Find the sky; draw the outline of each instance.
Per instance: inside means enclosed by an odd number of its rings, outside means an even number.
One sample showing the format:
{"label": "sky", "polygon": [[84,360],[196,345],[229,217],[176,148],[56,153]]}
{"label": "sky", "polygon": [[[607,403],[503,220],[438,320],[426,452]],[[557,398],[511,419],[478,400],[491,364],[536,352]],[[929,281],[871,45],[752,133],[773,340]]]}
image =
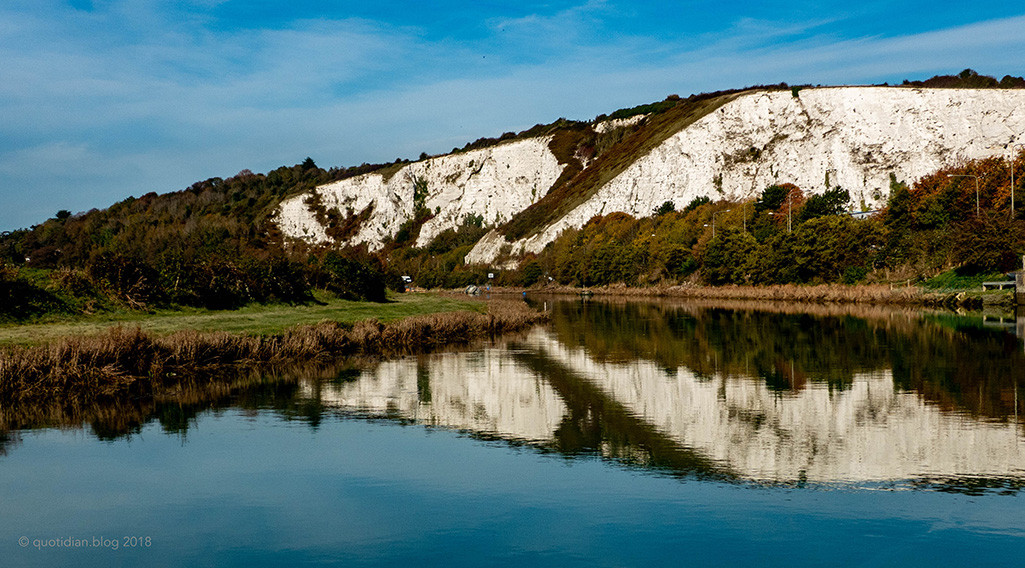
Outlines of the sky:
{"label": "sky", "polygon": [[65,209],[75,213],[108,206],[130,196],[177,191],[210,177],[229,177],[246,168],[261,173],[311,157],[322,167],[342,167],[443,153],[471,141],[566,118],[582,120],[667,97],[773,83],[837,85],[896,83],[971,69],[994,77],[1025,76],[1025,7],[1010,1],[878,0],[849,1],[689,0],[640,2],[617,0],[351,2],[318,0],[5,0],[0,3],[0,232],[32,226]]}

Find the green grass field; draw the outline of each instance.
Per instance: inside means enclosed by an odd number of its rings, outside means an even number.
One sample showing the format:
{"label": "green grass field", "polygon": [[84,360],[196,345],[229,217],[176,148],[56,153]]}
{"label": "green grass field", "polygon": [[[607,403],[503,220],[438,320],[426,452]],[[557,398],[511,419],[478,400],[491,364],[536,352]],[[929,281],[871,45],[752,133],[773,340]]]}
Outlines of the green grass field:
{"label": "green grass field", "polygon": [[959,275],[955,270],[949,270],[934,277],[924,282],[923,286],[927,289],[937,291],[956,291],[960,290],[969,291],[981,291],[982,283],[989,281],[1001,281],[1014,280],[1003,273],[997,272],[966,276]]}
{"label": "green grass field", "polygon": [[114,326],[139,327],[145,331],[160,334],[168,334],[185,329],[255,334],[275,334],[293,326],[330,320],[347,323],[373,318],[386,322],[415,315],[456,311],[487,311],[484,302],[432,294],[399,294],[389,298],[389,302],[382,304],[323,298],[322,303],[302,306],[276,305],[254,305],[232,311],[215,311],[200,309],[162,310],[151,313],[128,312],[77,317],[37,323],[0,325],[0,345],[29,345],[43,343],[63,337],[95,334]]}

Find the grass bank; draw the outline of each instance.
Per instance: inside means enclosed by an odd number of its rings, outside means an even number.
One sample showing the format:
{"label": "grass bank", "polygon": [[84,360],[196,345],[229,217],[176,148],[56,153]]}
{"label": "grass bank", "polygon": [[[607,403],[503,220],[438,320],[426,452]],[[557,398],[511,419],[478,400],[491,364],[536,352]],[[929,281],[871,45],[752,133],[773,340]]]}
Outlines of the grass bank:
{"label": "grass bank", "polygon": [[280,333],[262,334],[183,330],[164,335],[146,331],[139,327],[114,327],[98,335],[67,337],[41,345],[8,347],[0,351],[0,401],[7,405],[42,400],[63,400],[69,404],[101,398],[148,397],[171,386],[216,377],[219,370],[241,366],[326,361],[339,356],[390,354],[424,349],[494,337],[504,333],[523,329],[545,320],[545,315],[532,310],[521,301],[494,300],[487,303],[487,313],[463,311],[411,316],[385,323],[375,319],[365,319],[352,324],[333,321],[289,327]]}
{"label": "grass bank", "polygon": [[399,294],[386,303],[374,303],[325,298],[314,304],[293,306],[289,305],[252,305],[236,310],[217,311],[194,308],[155,311],[150,313],[129,311],[91,316],[56,318],[36,323],[22,324],[13,323],[0,325],[0,346],[25,345],[36,345],[70,337],[96,335],[113,326],[136,327],[148,333],[164,335],[187,330],[206,332],[218,331],[259,335],[279,334],[291,327],[329,321],[349,323],[371,318],[386,322],[417,315],[454,311],[481,312],[487,308],[484,304],[455,297],[432,294]]}

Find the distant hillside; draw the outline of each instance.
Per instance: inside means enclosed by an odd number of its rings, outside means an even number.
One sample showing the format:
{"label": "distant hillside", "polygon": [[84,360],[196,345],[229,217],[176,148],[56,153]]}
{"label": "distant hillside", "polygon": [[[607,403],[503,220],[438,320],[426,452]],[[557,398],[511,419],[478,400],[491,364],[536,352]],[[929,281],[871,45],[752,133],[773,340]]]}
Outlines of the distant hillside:
{"label": "distant hillside", "polygon": [[[300,164],[257,175],[247,170],[227,179],[213,178],[194,184],[185,190],[159,195],[155,193],[129,198],[106,209],[73,214],[66,210],[31,228],[0,234],[0,290],[8,296],[0,307],[0,320],[19,320],[54,313],[70,314],[122,309],[150,309],[157,306],[201,306],[218,309],[236,308],[251,302],[308,302],[314,287],[328,288],[345,297],[379,299],[384,297],[383,269],[377,259],[354,252],[341,256],[286,243],[286,239],[269,218],[285,196],[304,193],[333,180],[364,173],[372,168],[322,170],[310,158]],[[368,285],[366,271],[378,273],[376,284]]]}
{"label": "distant hillside", "polygon": [[[539,228],[552,224],[595,195],[599,189],[617,177],[638,160],[656,148],[671,136],[711,113],[736,97],[736,93],[717,93],[709,96],[696,96],[685,99],[671,97],[659,104],[645,105],[636,109],[638,113],[618,111],[607,120],[597,120],[591,125],[583,125],[573,130],[564,130],[555,136],[551,148],[567,166],[562,175],[543,197],[522,211],[516,212],[510,220],[497,229],[508,240],[520,239],[536,233]],[[626,119],[632,116],[643,116],[644,120],[629,124],[617,125],[615,121]],[[612,125],[605,128],[594,129],[599,125]]]}
{"label": "distant hillside", "polygon": [[[912,185],[929,176],[1021,150],[1025,125],[1025,79],[1008,75],[999,80],[969,70],[897,86],[825,87],[771,85],[666,99],[622,109],[583,122],[564,119],[492,138],[480,138],[447,154],[325,170],[309,160],[259,175],[245,170],[231,177],[206,179],[180,191],[130,198],[106,208],[76,214],[65,210],[33,227],[0,234],[0,287],[27,300],[17,308],[18,317],[57,310],[86,310],[113,306],[194,305],[236,307],[252,301],[306,302],[318,287],[349,297],[383,298],[385,282],[401,288],[400,275],[418,274],[427,285],[459,285],[486,280],[490,265],[516,266],[540,254],[561,235],[580,230],[593,219],[645,218],[690,204],[685,238],[669,249],[670,263],[704,262],[696,248],[708,226],[708,208],[741,208],[741,225],[747,225],[750,203],[771,187],[795,187],[810,200],[842,189],[849,198],[844,207],[857,210],[878,209],[892,203],[894,180]],[[898,255],[886,261],[888,267],[908,260]],[[675,278],[684,272],[653,272]],[[539,275],[535,264],[525,282]]]}
{"label": "distant hillside", "polygon": [[[467,254],[467,263],[488,263],[505,254],[537,253],[566,229],[579,228],[593,216],[619,211],[635,216],[645,216],[664,202],[687,203],[697,198],[736,199],[752,196],[774,183],[792,183],[813,194],[838,184],[851,192],[854,208],[873,209],[886,204],[891,176],[911,182],[938,169],[964,161],[1006,153],[1025,130],[1025,89],[1000,89],[1001,81],[967,70],[957,77],[956,85],[984,85],[988,88],[870,87],[806,87],[778,85],[665,100],[615,112],[588,122],[564,120],[495,139],[482,139],[449,155],[435,156],[323,185],[303,196],[286,199],[274,219],[285,235],[312,243],[366,244],[373,251],[408,242],[422,248],[446,230],[457,231],[467,218],[480,218],[482,226],[493,229]],[[948,85],[946,77],[935,77],[922,83]],[[1022,82],[1011,76],[1002,82],[1016,86]]]}

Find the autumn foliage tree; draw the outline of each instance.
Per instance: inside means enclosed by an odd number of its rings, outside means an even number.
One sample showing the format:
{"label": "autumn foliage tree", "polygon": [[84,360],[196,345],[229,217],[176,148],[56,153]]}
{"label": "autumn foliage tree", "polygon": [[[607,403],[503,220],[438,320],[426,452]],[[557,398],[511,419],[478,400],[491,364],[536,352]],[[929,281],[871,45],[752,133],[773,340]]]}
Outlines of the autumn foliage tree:
{"label": "autumn foliage tree", "polygon": [[[850,194],[838,186],[809,196],[792,183],[771,184],[752,202],[697,200],[682,211],[655,210],[653,217],[638,219],[619,213],[596,217],[579,229],[566,231],[538,257],[545,271],[560,283],[590,286],[617,282],[641,284],[686,278],[695,272],[708,284],[857,283],[878,271],[895,270],[928,276],[950,268],[973,273],[1011,269],[1025,251],[1025,222],[1019,206],[1011,217],[1010,160],[995,157],[964,163],[926,176],[910,186],[892,178],[886,211],[866,220],[849,216]],[[1025,151],[1014,156],[1014,166],[1025,170]],[[1014,189],[1020,203],[1022,185],[1018,176]],[[980,214],[976,215],[976,179]]]}
{"label": "autumn foliage tree", "polygon": [[[62,210],[53,218],[33,227],[0,235],[0,253],[8,264],[81,274],[97,292],[128,308],[147,308],[156,305],[186,305],[230,310],[252,302],[302,303],[311,300],[311,288],[324,264],[310,261],[322,257],[327,252],[289,244],[268,218],[283,197],[362,171],[364,167],[347,170],[322,170],[309,158],[301,164],[257,175],[247,169],[228,179],[212,178],[196,183],[182,191],[159,195],[152,192],[137,198],[131,197],[102,210],[94,210],[74,215]],[[375,291],[370,295],[379,299],[384,292]]]}

